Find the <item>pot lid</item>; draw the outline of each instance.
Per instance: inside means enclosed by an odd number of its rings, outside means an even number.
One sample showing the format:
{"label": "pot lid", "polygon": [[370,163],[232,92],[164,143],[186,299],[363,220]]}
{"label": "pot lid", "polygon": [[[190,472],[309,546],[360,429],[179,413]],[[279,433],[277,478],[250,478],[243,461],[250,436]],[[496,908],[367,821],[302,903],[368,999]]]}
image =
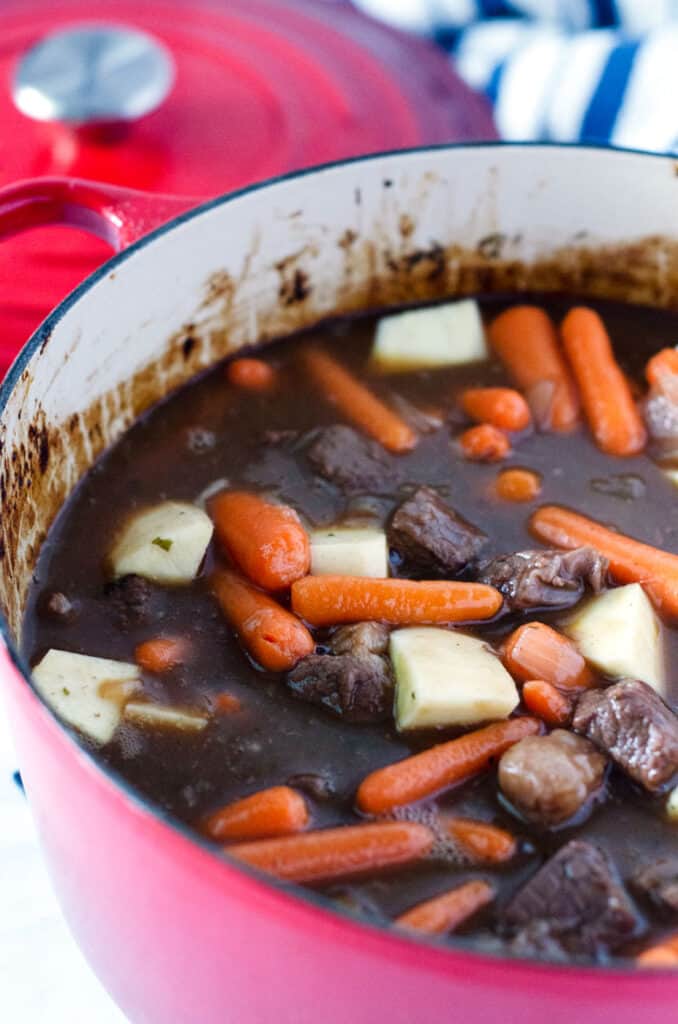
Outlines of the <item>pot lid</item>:
{"label": "pot lid", "polygon": [[[377,24],[341,0],[144,0],[100,0],[92,21],[92,5],[80,0],[3,0],[0,19],[0,185],[33,176],[65,175],[96,179],[147,190],[206,198],[285,171],[357,154],[419,144],[495,137],[487,106],[454,75],[445,57],[429,44]],[[0,364],[4,366],[52,306],[109,255],[105,244],[74,232],[53,228],[35,231],[0,246]]]}

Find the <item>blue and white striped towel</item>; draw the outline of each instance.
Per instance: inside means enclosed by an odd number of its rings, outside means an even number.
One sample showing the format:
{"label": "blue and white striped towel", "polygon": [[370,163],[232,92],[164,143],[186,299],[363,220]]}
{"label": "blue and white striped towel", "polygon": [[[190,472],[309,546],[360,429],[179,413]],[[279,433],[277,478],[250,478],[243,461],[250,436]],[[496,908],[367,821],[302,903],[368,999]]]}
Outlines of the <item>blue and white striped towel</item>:
{"label": "blue and white striped towel", "polygon": [[431,37],[447,50],[459,74],[474,88],[485,93],[493,104],[497,128],[502,138],[513,140],[587,141],[664,152],[678,152],[678,0],[455,0],[354,0],[365,12],[399,26]]}

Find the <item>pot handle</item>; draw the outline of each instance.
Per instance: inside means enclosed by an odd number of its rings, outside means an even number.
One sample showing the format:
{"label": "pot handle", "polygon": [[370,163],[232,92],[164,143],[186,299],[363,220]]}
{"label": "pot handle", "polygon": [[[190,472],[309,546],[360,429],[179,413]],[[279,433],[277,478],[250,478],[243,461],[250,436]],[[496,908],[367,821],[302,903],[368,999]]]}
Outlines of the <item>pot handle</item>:
{"label": "pot handle", "polygon": [[66,225],[82,229],[107,241],[117,253],[155,228],[197,205],[201,201],[188,197],[157,195],[108,184],[68,178],[47,177],[26,180],[0,189],[0,239],[37,227],[52,224]]}

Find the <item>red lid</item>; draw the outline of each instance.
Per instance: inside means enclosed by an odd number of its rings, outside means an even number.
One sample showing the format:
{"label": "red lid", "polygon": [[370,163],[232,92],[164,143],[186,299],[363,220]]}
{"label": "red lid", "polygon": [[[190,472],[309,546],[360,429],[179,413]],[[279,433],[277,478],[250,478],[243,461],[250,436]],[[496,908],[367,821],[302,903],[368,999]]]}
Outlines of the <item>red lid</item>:
{"label": "red lid", "polygon": [[[31,46],[56,29],[92,21],[92,4],[78,0],[32,2],[28,9],[22,0],[5,0],[0,10],[0,136],[5,140],[0,151],[0,185],[37,175],[71,175],[161,192],[207,197],[287,170],[356,154],[424,143],[495,137],[487,106],[456,78],[443,55],[430,45],[379,25],[340,0],[224,0],[208,3],[107,0],[96,5],[96,19],[141,28],[165,43],[177,66],[173,92],[159,108],[116,136],[101,137],[27,119],[13,104],[9,85],[18,60]],[[56,302],[109,254],[104,244],[63,229],[43,229],[2,245],[0,252],[0,302],[3,351],[17,348]]]}

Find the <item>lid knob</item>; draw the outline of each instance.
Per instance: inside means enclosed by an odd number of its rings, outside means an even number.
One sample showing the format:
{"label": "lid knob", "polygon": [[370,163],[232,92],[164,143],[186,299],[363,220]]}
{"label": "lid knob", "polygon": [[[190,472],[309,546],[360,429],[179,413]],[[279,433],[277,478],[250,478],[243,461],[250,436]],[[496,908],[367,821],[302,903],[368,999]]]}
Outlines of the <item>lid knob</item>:
{"label": "lid knob", "polygon": [[75,127],[102,125],[132,121],[156,109],[169,94],[174,80],[174,62],[168,50],[152,36],[138,30],[120,26],[88,25],[76,26],[50,34],[29,49],[20,61],[13,79],[13,99],[20,111],[32,119],[45,122],[58,121]]}

